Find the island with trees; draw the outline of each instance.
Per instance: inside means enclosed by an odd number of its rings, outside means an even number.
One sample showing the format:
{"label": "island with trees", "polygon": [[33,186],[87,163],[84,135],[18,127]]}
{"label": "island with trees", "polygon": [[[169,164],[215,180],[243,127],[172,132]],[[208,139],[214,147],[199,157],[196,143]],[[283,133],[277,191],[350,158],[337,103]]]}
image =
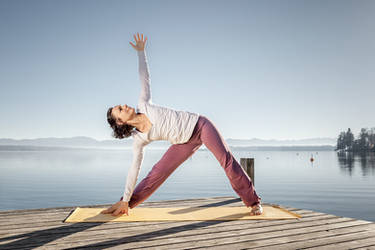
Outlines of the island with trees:
{"label": "island with trees", "polygon": [[350,128],[345,132],[345,131],[341,132],[338,137],[337,141],[337,145],[335,150],[339,152],[375,152],[375,127],[374,127],[370,129],[364,128],[362,128],[357,138],[355,138]]}

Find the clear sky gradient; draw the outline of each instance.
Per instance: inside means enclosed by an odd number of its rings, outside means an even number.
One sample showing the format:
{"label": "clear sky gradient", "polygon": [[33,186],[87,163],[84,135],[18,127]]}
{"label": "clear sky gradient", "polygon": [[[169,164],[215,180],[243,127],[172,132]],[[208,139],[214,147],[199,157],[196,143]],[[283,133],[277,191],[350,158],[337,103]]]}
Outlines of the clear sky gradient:
{"label": "clear sky gradient", "polygon": [[139,96],[138,58],[136,52],[129,43],[136,32],[144,33],[148,38],[146,49],[150,68],[152,99],[155,104],[202,114],[211,119],[225,138],[298,139],[316,137],[335,137],[349,126],[357,136],[360,128],[375,126],[373,111],[375,104],[375,1],[321,1],[317,0],[305,1],[191,1],[115,1],[71,0],[57,1],[0,0],[0,138],[27,139],[25,138],[88,136],[98,139],[111,139],[111,130],[106,120],[106,111],[111,105],[126,104],[135,107]]}

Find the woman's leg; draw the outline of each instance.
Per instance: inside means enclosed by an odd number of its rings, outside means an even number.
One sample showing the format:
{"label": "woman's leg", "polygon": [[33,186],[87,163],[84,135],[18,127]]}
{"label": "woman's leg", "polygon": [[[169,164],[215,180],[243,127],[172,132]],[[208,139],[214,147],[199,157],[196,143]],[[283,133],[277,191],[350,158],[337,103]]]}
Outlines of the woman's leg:
{"label": "woman's leg", "polygon": [[226,174],[230,181],[231,185],[234,190],[240,197],[246,206],[249,207],[260,203],[261,198],[257,196],[255,189],[251,180],[247,174],[233,156],[228,146],[219,132],[215,126],[210,120],[203,116],[202,117],[201,125],[200,138],[203,143],[214,155],[224,169]]}
{"label": "woman's leg", "polygon": [[136,187],[133,193],[129,202],[129,207],[133,208],[148,198],[151,194],[155,192],[158,187],[169,177],[172,172],[195,152],[202,144],[193,133],[192,137],[187,143],[181,144],[175,144],[171,145],[167,151],[159,161],[154,165],[152,169],[148,174]]}

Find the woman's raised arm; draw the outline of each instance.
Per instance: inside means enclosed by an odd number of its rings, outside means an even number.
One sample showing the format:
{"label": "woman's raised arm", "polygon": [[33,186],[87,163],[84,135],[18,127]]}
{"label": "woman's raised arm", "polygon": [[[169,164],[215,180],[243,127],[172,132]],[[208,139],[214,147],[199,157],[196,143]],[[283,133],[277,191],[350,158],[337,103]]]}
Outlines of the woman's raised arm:
{"label": "woman's raised arm", "polygon": [[147,102],[151,103],[151,97],[150,80],[150,76],[149,72],[147,59],[145,51],[145,44],[147,40],[146,36],[144,40],[143,38],[143,34],[142,33],[140,38],[139,33],[137,33],[137,37],[135,34],[134,36],[135,42],[136,40],[136,45],[134,45],[131,41],[130,43],[133,47],[133,48],[137,50],[139,61],[139,72],[141,83],[141,92],[139,100],[139,102]]}

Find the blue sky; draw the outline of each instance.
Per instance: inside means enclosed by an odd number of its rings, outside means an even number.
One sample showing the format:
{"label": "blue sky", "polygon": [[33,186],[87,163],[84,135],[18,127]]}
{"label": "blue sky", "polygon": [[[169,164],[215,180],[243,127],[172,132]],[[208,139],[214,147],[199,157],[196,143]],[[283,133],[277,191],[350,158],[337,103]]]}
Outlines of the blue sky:
{"label": "blue sky", "polygon": [[19,1],[1,0],[0,8],[0,138],[21,138],[88,136],[101,140],[111,138],[111,130],[106,121],[106,111],[111,105],[126,104],[135,107],[139,96],[138,57],[129,43],[136,32],[144,33],[148,38],[146,49],[150,69],[152,97],[155,104],[202,114],[210,118],[225,138],[298,139],[316,137],[335,137],[350,126],[356,135],[361,127],[375,127],[375,116],[371,114],[374,106],[375,76],[375,1],[286,1],[92,1],[74,0],[56,1]]}

